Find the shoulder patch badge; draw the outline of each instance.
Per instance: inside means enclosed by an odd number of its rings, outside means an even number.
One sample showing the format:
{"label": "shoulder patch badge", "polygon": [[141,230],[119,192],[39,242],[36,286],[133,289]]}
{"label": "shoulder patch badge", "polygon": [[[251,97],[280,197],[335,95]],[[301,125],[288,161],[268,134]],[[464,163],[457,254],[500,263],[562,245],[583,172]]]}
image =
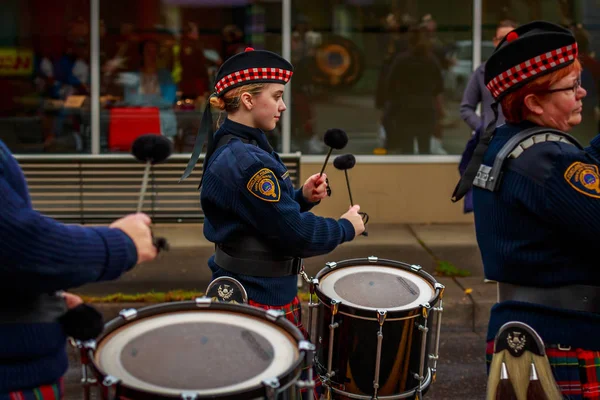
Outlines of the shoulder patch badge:
{"label": "shoulder patch badge", "polygon": [[600,175],[598,167],[592,164],[587,164],[580,162],[574,162],[569,166],[564,175],[565,180],[577,191],[587,196],[600,199]]}
{"label": "shoulder patch badge", "polygon": [[269,168],[263,168],[251,177],[247,184],[247,188],[253,195],[262,200],[269,202],[278,202],[280,199],[280,186],[275,174]]}

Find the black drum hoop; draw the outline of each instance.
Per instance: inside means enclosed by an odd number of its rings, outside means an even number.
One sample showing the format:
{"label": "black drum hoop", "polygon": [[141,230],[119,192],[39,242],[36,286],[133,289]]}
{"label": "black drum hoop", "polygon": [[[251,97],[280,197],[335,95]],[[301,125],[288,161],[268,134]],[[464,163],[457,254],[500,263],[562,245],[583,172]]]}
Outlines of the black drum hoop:
{"label": "black drum hoop", "polygon": [[[315,279],[319,282],[327,275],[333,271],[341,269],[360,265],[365,266],[383,266],[397,268],[410,272],[422,278],[430,284],[434,293],[433,298],[427,303],[432,307],[439,301],[441,293],[441,288],[437,286],[437,280],[430,274],[417,265],[412,265],[404,262],[374,257],[368,257],[343,260],[338,262],[328,262],[325,267],[318,272]],[[376,309],[369,310],[355,307],[344,303],[342,299],[338,306],[338,312],[352,317],[376,321],[378,320]],[[414,310],[423,309],[421,305],[408,310],[387,311],[386,321],[407,319],[419,317],[423,313],[414,313]],[[332,307],[332,299],[320,290],[318,283],[315,286],[315,293],[322,304],[328,308]]]}
{"label": "black drum hoop", "polygon": [[[95,340],[86,343],[88,357],[91,370],[98,379],[98,384],[102,387],[102,383],[109,375],[97,365],[95,357],[96,348],[106,337],[111,335],[119,329],[133,322],[160,315],[183,311],[187,312],[201,310],[220,311],[251,316],[279,326],[298,343],[305,339],[300,330],[282,314],[270,313],[266,310],[243,304],[238,304],[218,302],[213,302],[206,298],[199,298],[195,300],[156,304],[135,310],[123,310],[119,316],[106,323],[103,333]],[[255,386],[227,393],[198,395],[195,399],[243,400],[244,399],[266,397],[266,389],[264,385],[255,385]],[[160,400],[165,399],[183,399],[182,395],[191,391],[183,391],[177,395],[173,395],[143,391],[119,381],[116,389],[117,395],[130,396],[134,399]],[[299,358],[287,369],[283,373],[276,377],[279,381],[279,391],[285,390],[300,378],[305,360],[307,356],[307,351],[298,348]]]}

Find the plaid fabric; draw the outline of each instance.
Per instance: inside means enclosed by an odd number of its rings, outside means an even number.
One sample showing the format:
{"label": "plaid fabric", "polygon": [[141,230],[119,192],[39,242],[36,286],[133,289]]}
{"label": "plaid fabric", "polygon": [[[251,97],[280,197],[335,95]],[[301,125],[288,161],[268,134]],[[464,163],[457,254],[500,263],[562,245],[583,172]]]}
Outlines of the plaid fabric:
{"label": "plaid fabric", "polygon": [[292,71],[279,68],[250,68],[231,73],[222,78],[216,83],[215,88],[216,93],[219,94],[231,86],[242,83],[258,80],[280,81],[285,84],[289,81],[293,73]]}
{"label": "plaid fabric", "polygon": [[[287,320],[295,324],[296,327],[300,329],[305,338],[308,340],[308,331],[303,327],[301,315],[301,304],[299,298],[296,296],[292,302],[283,306],[271,306],[258,303],[252,300],[247,301],[249,305],[267,310],[281,310],[285,312],[285,316]],[[313,378],[315,382],[315,386],[313,390],[313,400],[319,400],[321,393],[321,382],[319,378],[313,370]],[[303,399],[307,399],[310,397],[305,389],[302,389]],[[301,379],[305,379],[305,375],[303,372]]]}
{"label": "plaid fabric", "polygon": [[[566,399],[573,400],[600,400],[600,352],[577,349],[562,350],[557,348],[557,346],[550,346],[546,351],[555,379],[562,393]],[[493,349],[494,345],[493,341],[488,341],[486,351],[486,361],[489,371],[489,368],[493,354]]]}
{"label": "plaid fabric", "polygon": [[532,77],[548,69],[564,63],[572,61],[577,57],[578,52],[577,43],[562,47],[552,51],[539,55],[517,65],[512,67],[493,78],[487,85],[494,98],[499,97],[505,91],[511,87]]}
{"label": "plaid fabric", "polygon": [[16,392],[12,392],[7,394],[0,394],[0,400],[60,400],[63,398],[64,388],[64,383],[62,377],[57,383],[50,385],[44,385],[34,389]]}

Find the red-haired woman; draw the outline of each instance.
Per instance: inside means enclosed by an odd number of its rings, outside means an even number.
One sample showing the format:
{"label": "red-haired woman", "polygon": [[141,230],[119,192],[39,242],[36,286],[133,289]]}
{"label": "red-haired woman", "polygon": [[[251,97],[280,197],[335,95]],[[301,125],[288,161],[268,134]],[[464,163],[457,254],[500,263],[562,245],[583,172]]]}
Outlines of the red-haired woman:
{"label": "red-haired woman", "polygon": [[[476,231],[486,277],[499,282],[499,301],[492,309],[488,332],[488,361],[494,356],[494,339],[503,325],[512,321],[519,321],[532,327],[544,341],[552,372],[561,392],[570,399],[600,399],[599,373],[600,358],[600,270],[592,251],[600,234],[600,135],[593,139],[589,147],[584,148],[567,133],[581,121],[582,102],[586,94],[580,83],[581,66],[577,58],[577,44],[571,32],[557,25],[540,21],[527,24],[509,33],[486,63],[485,81],[497,104],[501,105],[507,123],[496,128],[493,120],[482,135],[472,161],[457,188],[453,200],[458,201],[472,183]],[[538,376],[532,363],[523,362],[527,371],[512,374],[526,374],[525,383]],[[513,341],[510,348],[515,351],[522,348],[518,335],[509,336]],[[527,388],[514,387],[517,393],[525,393]],[[501,372],[490,370],[490,377]],[[489,388],[495,399],[495,388]]]}

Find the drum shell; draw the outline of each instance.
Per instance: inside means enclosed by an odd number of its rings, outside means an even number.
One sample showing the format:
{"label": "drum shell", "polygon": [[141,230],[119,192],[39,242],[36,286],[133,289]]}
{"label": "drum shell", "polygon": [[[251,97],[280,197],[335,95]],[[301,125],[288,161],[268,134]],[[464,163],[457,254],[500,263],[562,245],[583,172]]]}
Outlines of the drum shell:
{"label": "drum shell", "polygon": [[[396,396],[403,394],[400,398],[411,398],[420,382],[414,375],[419,373],[422,360],[424,364],[422,394],[427,390],[431,381],[428,356],[433,345],[433,308],[439,301],[442,288],[431,275],[424,271],[420,267],[396,261],[371,257],[330,263],[317,274],[314,292],[319,301],[314,324],[315,336],[313,340],[316,344],[315,367],[325,385],[349,393],[365,396],[374,396],[375,369],[377,362],[377,348],[378,334],[381,325],[382,345],[380,359],[379,382],[377,396]],[[397,268],[411,273],[428,282],[432,290],[432,295],[428,302],[410,309],[385,311],[385,318],[381,318],[377,309],[369,309],[345,304],[343,299],[333,299],[320,290],[319,285],[331,272],[354,266],[381,266]],[[333,331],[333,347],[329,361],[331,331],[330,327],[332,323],[337,326]],[[329,362],[334,376],[327,378]],[[335,313],[332,321],[333,309]]]}
{"label": "drum shell", "polygon": [[[335,388],[350,393],[373,396],[374,392],[373,386],[377,356],[377,337],[380,327],[376,319],[367,320],[338,312],[332,320],[339,325],[333,331],[333,347],[331,363],[334,374],[329,383]],[[419,327],[426,320],[418,309],[406,312],[405,319],[386,320],[382,326],[383,337],[380,364],[378,396],[387,396],[412,390],[418,387],[418,381],[413,375],[419,372],[421,360],[421,344],[426,341],[425,355],[429,354],[431,328],[424,336]],[[332,313],[331,308],[322,303],[318,305],[315,340],[317,344],[315,366],[319,376],[326,376],[328,372],[330,335],[330,328]],[[425,360],[424,376],[427,372],[427,360]]]}
{"label": "drum shell", "polygon": [[[136,310],[136,317],[130,320],[122,316],[117,317],[107,323],[101,336],[89,345],[88,354],[91,370],[101,386],[108,374],[97,365],[95,355],[97,344],[101,344],[103,340],[114,332],[132,322],[159,315],[177,312],[185,312],[220,311],[247,315],[259,318],[282,327],[297,342],[305,339],[300,330],[282,316],[274,320],[268,317],[266,311],[246,305],[210,302],[206,302],[186,301],[155,305]],[[123,400],[148,400],[181,399],[183,393],[176,395],[153,393],[146,391],[118,382],[112,389],[102,388],[103,395],[101,399],[108,400],[118,399]],[[300,350],[299,358],[282,374],[278,376],[280,387],[276,398],[280,400],[289,400],[301,399],[295,383],[300,377],[302,370],[307,358],[307,352]],[[195,397],[195,399],[221,399],[233,400],[266,398],[266,388],[260,384],[243,390],[216,394],[208,394]],[[111,395],[107,394],[112,391]]]}

